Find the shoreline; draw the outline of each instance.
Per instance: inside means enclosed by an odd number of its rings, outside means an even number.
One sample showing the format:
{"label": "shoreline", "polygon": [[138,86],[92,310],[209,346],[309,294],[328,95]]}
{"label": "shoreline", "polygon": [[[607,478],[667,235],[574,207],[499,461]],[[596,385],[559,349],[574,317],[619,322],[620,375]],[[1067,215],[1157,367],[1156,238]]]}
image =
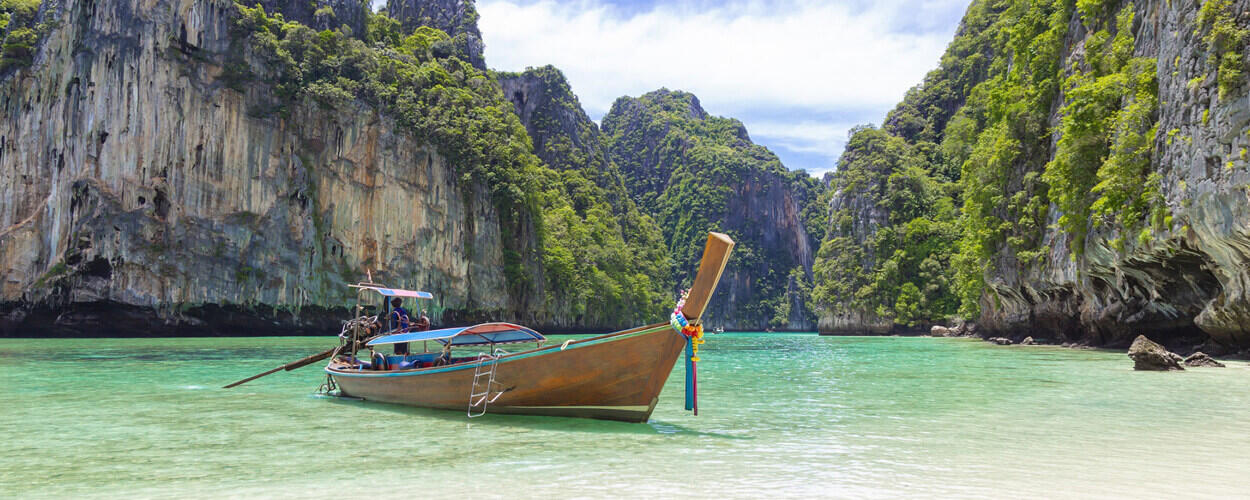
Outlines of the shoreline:
{"label": "shoreline", "polygon": [[[1056,343],[1046,338],[1036,338],[1027,335],[1019,338],[985,335],[976,332],[975,326],[968,328],[962,326],[954,328],[942,327],[948,334],[937,334],[922,331],[906,332],[875,333],[866,331],[853,333],[840,333],[818,332],[818,336],[837,337],[918,337],[941,338],[959,338],[974,339],[1002,347],[1056,347],[1079,350],[1106,350],[1120,352],[1127,352],[1130,346],[1115,344],[1098,344],[1086,342],[1068,342]],[[1240,350],[1215,344],[1208,339],[1203,344],[1194,344],[1171,342],[1164,344],[1170,352],[1186,356],[1199,352],[1204,353],[1215,359],[1250,361],[1250,348]],[[1033,340],[1029,343],[1023,343],[1027,339]]]}

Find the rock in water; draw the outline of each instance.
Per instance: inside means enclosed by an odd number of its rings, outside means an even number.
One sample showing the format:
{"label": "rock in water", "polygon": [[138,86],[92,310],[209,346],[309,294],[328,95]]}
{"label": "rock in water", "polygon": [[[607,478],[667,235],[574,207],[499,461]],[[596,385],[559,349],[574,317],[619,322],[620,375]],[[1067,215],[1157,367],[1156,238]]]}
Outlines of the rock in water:
{"label": "rock in water", "polygon": [[1030,336],[1028,336],[1020,342],[1020,345],[1035,345],[1037,344],[1034,339]]}
{"label": "rock in water", "polygon": [[1139,335],[1134,341],[1130,347],[1127,354],[1134,362],[1134,370],[1153,370],[1157,371],[1180,370],[1184,369],[1177,360],[1179,356],[1172,353],[1162,346],[1150,340],[1143,335]]}
{"label": "rock in water", "polygon": [[993,337],[986,340],[990,341],[998,345],[1009,345],[1013,344],[1013,340],[1003,337]]}
{"label": "rock in water", "polygon": [[1186,366],[1197,367],[1225,367],[1225,365],[1215,360],[1203,352],[1195,352],[1195,353],[1184,359],[1182,363]]}
{"label": "rock in water", "polygon": [[956,336],[957,330],[943,326],[939,325],[932,326],[930,331],[930,335],[934,337],[949,337]]}

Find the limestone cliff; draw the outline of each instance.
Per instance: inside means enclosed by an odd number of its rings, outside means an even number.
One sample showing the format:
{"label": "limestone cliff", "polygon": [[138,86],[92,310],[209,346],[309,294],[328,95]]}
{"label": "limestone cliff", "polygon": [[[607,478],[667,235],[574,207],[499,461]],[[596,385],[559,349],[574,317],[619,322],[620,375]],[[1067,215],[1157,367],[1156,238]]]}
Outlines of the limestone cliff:
{"label": "limestone cliff", "polygon": [[452,37],[452,42],[460,57],[480,69],[486,69],[483,53],[484,45],[480,32],[477,26],[478,14],[473,0],[387,0],[387,13],[393,18],[399,21],[407,32],[422,26],[427,26],[442,30]]}
{"label": "limestone cliff", "polygon": [[0,81],[0,329],[8,335],[331,333],[351,295],[344,284],[362,279],[368,270],[379,283],[430,290],[436,297],[434,314],[447,322],[470,316],[528,317],[527,296],[506,277],[507,253],[533,262],[532,255],[515,251],[536,246],[522,214],[508,214],[522,230],[502,231],[498,206],[487,185],[464,174],[467,165],[454,165],[440,147],[397,125],[394,118],[357,99],[329,108],[313,99],[296,99],[280,113],[268,112],[275,98],[265,76],[272,64],[244,50],[258,81],[243,86],[228,78],[227,59],[240,54],[233,28],[238,15],[234,2],[224,0],[46,0],[40,12],[48,24],[29,67],[6,73]]}
{"label": "limestone cliff", "polygon": [[[625,189],[618,167],[607,159],[598,126],[587,116],[561,71],[551,65],[538,68],[532,68],[520,73],[505,73],[498,76],[505,95],[512,103],[534,144],[535,152],[548,165],[558,170],[579,170],[592,177],[598,185],[611,189]],[[625,200],[613,200],[614,205]]]}
{"label": "limestone cliff", "polygon": [[[594,195],[611,205],[614,212],[627,219],[632,239],[649,239],[658,234],[658,228],[650,218],[641,212],[630,197],[619,169],[608,157],[599,128],[587,115],[560,70],[550,65],[513,74],[500,74],[500,82],[504,93],[513,103],[519,116],[534,144],[535,152],[547,165],[559,171],[576,171],[600,188]],[[662,257],[662,265],[668,265],[667,257]]]}
{"label": "limestone cliff", "polygon": [[[548,272],[544,275],[547,307],[576,324],[607,325],[622,320],[652,321],[664,315],[675,299],[669,253],[660,230],[652,218],[641,211],[630,198],[616,164],[608,160],[598,127],[586,114],[562,73],[551,65],[521,72],[499,74],[500,84],[533,142],[536,155],[559,173],[550,182],[562,195],[545,203],[542,219],[544,234],[551,235],[543,252]],[[604,277],[608,277],[617,284],[604,283]],[[619,296],[622,300],[611,300],[609,296]],[[624,290],[612,291],[622,285]]]}
{"label": "limestone cliff", "polygon": [[309,26],[319,31],[326,30],[334,30],[346,25],[354,35],[364,35],[367,14],[370,8],[367,0],[326,0],[302,1],[278,0],[251,0],[243,3],[261,6],[268,13],[281,13],[286,20],[298,22]]}
{"label": "limestone cliff", "polygon": [[674,258],[676,275],[689,282],[696,266],[701,242],[708,228],[728,232],[738,244],[707,314],[708,324],[733,329],[779,329],[808,330],[815,325],[806,303],[815,230],[806,226],[801,212],[822,192],[820,183],[803,172],[789,172],[770,151],[753,143],[742,124],[736,120],[710,116],[692,94],[663,89],[636,98],[620,97],[602,122],[611,161],[620,166],[630,193],[639,206],[657,217]]}
{"label": "limestone cliff", "polygon": [[[1250,2],[1209,0],[1203,3],[1150,1],[1123,5],[1133,11],[1131,29],[1134,55],[1151,59],[1159,97],[1148,167],[1137,182],[1158,182],[1159,196],[1171,216],[1144,238],[1127,228],[1096,224],[1084,240],[1053,228],[1043,237],[1050,247],[1043,264],[991,277],[982,303],[981,323],[990,330],[1019,335],[1030,328],[1043,327],[1059,338],[1125,346],[1140,332],[1170,343],[1198,343],[1207,338],[1229,349],[1250,347],[1250,207],[1250,164],[1245,153],[1250,144],[1250,87],[1246,69],[1250,64],[1244,31],[1250,27]],[[1081,57],[1091,43],[1091,33],[1083,33],[1075,18],[1066,41],[1072,60]],[[1218,27],[1199,19],[1199,10],[1220,10],[1227,24]],[[1229,29],[1243,31],[1225,40],[1211,39],[1211,31]],[[1219,64],[1227,55],[1237,59],[1234,65]],[[1080,258],[1069,258],[1072,249],[1078,247]]]}
{"label": "limestone cliff", "polygon": [[[818,274],[818,296],[823,299],[822,330],[875,332],[899,327],[897,318],[909,311],[900,294],[873,300],[875,294],[899,283],[911,283],[923,293],[931,285],[938,303],[925,318],[936,321],[959,316],[977,319],[986,335],[1047,337],[1052,340],[1123,346],[1141,332],[1161,342],[1187,346],[1211,340],[1219,350],[1249,347],[1250,284],[1250,167],[1245,152],[1250,145],[1250,50],[1250,1],[1209,0],[1202,2],[974,2],[940,66],[889,115],[880,138],[868,129],[856,151],[871,157],[864,165],[887,165],[878,159],[893,153],[900,160],[874,177],[861,167],[840,172],[844,188],[836,198]],[[855,263],[835,259],[840,242],[867,242],[886,229],[912,224],[955,228],[953,235],[934,236],[946,249],[903,245],[900,251],[951,264],[952,270],[923,275],[923,268],[887,267],[887,259],[867,258]],[[953,199],[960,214],[921,210],[896,218],[910,200],[938,200]],[[887,196],[867,199],[861,194],[880,187]],[[873,153],[870,144],[891,144]]]}

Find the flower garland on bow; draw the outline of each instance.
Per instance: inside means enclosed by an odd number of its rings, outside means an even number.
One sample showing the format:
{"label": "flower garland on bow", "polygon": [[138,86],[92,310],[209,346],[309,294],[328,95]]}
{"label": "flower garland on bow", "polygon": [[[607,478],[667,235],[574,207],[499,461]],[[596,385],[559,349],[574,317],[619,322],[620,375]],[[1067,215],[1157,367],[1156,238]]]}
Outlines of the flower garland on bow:
{"label": "flower garland on bow", "polygon": [[698,346],[704,343],[704,334],[702,325],[692,325],[683,314],[682,310],[688,297],[689,290],[683,290],[674,310],[671,315],[670,326],[686,338],[687,348],[687,371],[686,410],[693,410],[697,416],[697,362],[701,360],[698,356]]}

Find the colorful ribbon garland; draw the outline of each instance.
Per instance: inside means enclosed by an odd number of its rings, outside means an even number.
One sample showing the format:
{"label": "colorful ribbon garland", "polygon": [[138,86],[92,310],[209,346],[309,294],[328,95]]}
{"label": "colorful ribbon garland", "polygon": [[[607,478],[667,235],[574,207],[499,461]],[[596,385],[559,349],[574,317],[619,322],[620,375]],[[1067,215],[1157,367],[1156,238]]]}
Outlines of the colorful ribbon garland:
{"label": "colorful ribbon garland", "polygon": [[683,290],[680,298],[671,316],[670,325],[679,333],[685,337],[686,345],[686,399],[685,410],[694,411],[694,415],[698,416],[697,397],[697,362],[701,360],[698,356],[698,346],[704,343],[704,333],[701,325],[691,325],[682,312],[689,290]]}

